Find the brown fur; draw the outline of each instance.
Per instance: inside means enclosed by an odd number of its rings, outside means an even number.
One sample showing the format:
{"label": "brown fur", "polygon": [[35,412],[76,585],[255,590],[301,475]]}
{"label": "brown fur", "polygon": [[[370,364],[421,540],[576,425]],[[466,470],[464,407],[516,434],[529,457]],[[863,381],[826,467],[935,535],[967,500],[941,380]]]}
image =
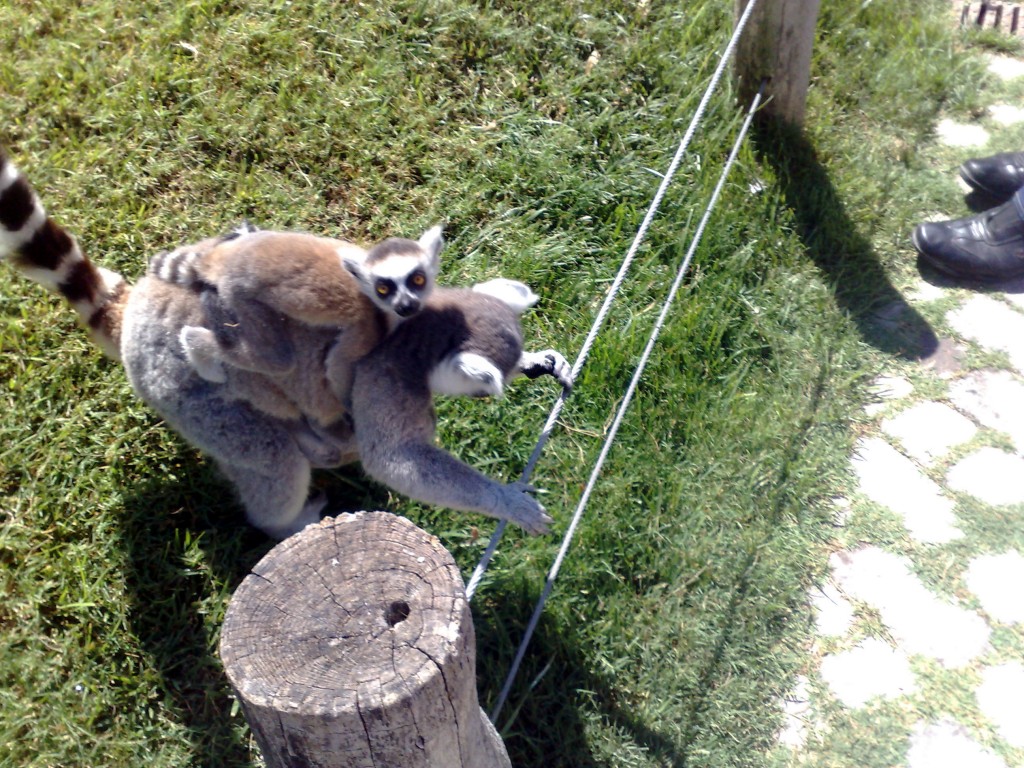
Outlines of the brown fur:
{"label": "brown fur", "polygon": [[221,242],[206,254],[196,269],[198,277],[220,289],[225,301],[232,302],[234,298],[258,301],[297,321],[316,326],[347,326],[373,313],[372,304],[361,292],[355,280],[342,264],[339,251],[348,251],[363,254],[363,249],[351,243],[299,233],[265,231],[257,232]]}

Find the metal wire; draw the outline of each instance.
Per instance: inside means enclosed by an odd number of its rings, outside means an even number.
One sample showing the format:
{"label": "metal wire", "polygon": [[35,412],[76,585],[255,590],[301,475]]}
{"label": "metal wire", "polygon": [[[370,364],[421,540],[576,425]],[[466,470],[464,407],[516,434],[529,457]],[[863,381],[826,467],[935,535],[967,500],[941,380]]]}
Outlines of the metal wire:
{"label": "metal wire", "polygon": [[[619,291],[629,269],[704,114],[758,0],[750,0],[739,20],[686,131],[641,223],[639,228],[585,340],[572,369],[572,380],[576,380],[589,354],[591,348]],[[528,462],[520,477],[521,482],[528,483],[535,467],[569,395],[568,390],[563,390],[556,400]],[[508,523],[503,520],[499,523],[469,581],[466,589],[467,599],[472,599],[496,551]]]}
{"label": "metal wire", "polygon": [[575,533],[625,414],[637,389],[642,374],[646,366],[708,222],[755,114],[760,105],[764,87],[764,83],[754,98],[735,142],[673,283],[625,394],[562,542],[561,546],[547,577],[544,588],[531,617],[503,687],[491,715],[491,720],[496,721],[506,701],[530,640],[539,620]]}

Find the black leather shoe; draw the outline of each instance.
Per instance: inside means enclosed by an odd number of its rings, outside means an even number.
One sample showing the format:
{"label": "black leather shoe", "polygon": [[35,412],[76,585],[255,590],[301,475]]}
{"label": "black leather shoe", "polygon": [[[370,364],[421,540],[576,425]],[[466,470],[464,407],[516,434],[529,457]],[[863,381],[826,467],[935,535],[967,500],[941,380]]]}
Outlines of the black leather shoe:
{"label": "black leather shoe", "polygon": [[925,261],[938,270],[957,277],[980,280],[1002,280],[1024,275],[1024,222],[1013,199],[1002,205],[974,217],[950,221],[919,224],[912,234],[913,243]]}
{"label": "black leather shoe", "polygon": [[996,204],[1006,201],[1024,184],[1024,152],[1017,153],[1003,153],[984,158],[968,160],[960,166],[960,174],[964,181],[975,190],[990,196]]}

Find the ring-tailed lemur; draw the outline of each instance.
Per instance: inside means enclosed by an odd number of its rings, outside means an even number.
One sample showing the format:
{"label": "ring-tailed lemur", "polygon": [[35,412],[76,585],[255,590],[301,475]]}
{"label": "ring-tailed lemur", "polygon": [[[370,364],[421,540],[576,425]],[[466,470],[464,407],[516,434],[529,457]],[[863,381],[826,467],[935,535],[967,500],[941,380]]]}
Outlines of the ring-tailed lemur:
{"label": "ring-tailed lemur", "polygon": [[533,378],[545,374],[554,376],[566,387],[571,385],[569,365],[558,352],[524,353],[518,316],[538,298],[522,283],[497,279],[468,289],[437,288],[421,312],[401,325],[356,365],[352,391],[352,416],[361,462],[366,472],[392,488],[421,501],[493,515],[495,495],[504,518],[535,534],[545,532],[551,520],[530,493],[534,488],[522,483],[498,484],[434,445],[435,425],[432,393],[478,396],[501,395],[506,381],[520,374]]}
{"label": "ring-tailed lemur", "polygon": [[[367,251],[357,245],[301,233],[261,231],[247,224],[218,240],[195,248],[187,246],[153,257],[148,272],[166,281],[201,290],[208,311],[207,328],[186,326],[179,337],[186,354],[204,378],[222,384],[226,379],[224,364],[271,375],[286,373],[296,365],[292,340],[279,331],[282,315],[310,326],[344,328],[333,354],[342,370],[347,370],[382,338],[382,317],[389,329],[419,311],[434,287],[443,242],[440,225],[430,229],[417,241],[391,237]],[[347,391],[347,382],[339,384]]]}
{"label": "ring-tailed lemur", "polygon": [[[479,506],[487,479],[432,445],[435,423],[430,393],[475,396],[502,396],[505,383],[516,375],[552,375],[565,386],[571,386],[569,364],[556,351],[524,352],[518,316],[539,299],[521,282],[497,279],[467,289],[439,288],[427,298],[421,317],[412,318],[414,329],[385,346],[381,355],[371,353],[373,373],[361,375],[369,382],[357,400],[362,430],[357,427],[355,437],[367,472],[395,489],[431,503],[487,512]],[[336,257],[330,248],[308,249],[300,259],[294,255],[302,240],[258,238],[247,228],[248,238],[231,240],[230,268],[206,268],[201,280],[189,274],[190,266],[227,263],[223,253],[186,251],[187,267],[178,269],[174,258],[158,257],[149,274],[208,292],[206,308],[215,318],[253,317],[247,303],[256,301],[296,320],[301,310],[284,308],[294,298],[277,293],[265,302],[256,291],[225,290],[225,283],[237,279],[244,269],[247,286],[263,285],[272,291],[286,261],[287,278],[296,295],[316,295],[312,283],[327,285],[338,282]],[[381,255],[345,267],[351,270],[361,269],[360,284],[372,286],[388,274],[413,276],[425,268],[416,247],[431,255],[431,281],[436,273],[441,230],[435,227],[416,243],[395,247]],[[314,465],[330,465],[333,451],[352,454],[352,437],[345,426],[330,428],[306,417],[296,429],[295,438]],[[420,477],[413,481],[399,467],[410,466],[408,455],[414,456],[411,466],[434,466],[434,476],[445,482],[424,483]],[[522,491],[515,485],[506,495],[526,528],[530,524],[525,508],[536,502],[522,500]],[[265,322],[264,346],[281,346],[280,332],[272,322]],[[348,376],[343,390],[338,388],[342,377],[335,374],[328,379],[340,401],[349,402]],[[365,441],[362,434],[376,435],[386,423],[395,428],[388,437]],[[244,246],[250,242],[264,249],[246,264]],[[215,380],[224,381],[235,362],[228,357]],[[398,379],[387,374],[396,367],[404,373]],[[335,323],[341,324],[346,313],[335,311]],[[345,356],[345,370],[350,370],[354,357]],[[373,397],[380,406],[367,406],[366,397]],[[396,361],[399,365],[380,363],[381,359]],[[339,345],[351,330],[340,333]],[[438,243],[434,248],[425,248],[424,243]],[[274,251],[266,246],[281,243]],[[211,331],[196,327],[195,333]],[[392,319],[389,328],[399,327]]]}
{"label": "ring-tailed lemur", "polygon": [[[357,246],[304,234],[261,231],[246,221],[228,235],[156,255],[149,263],[148,273],[163,280],[201,291],[211,328],[186,326],[181,335],[182,347],[203,378],[220,384],[226,380],[226,365],[276,376],[294,367],[292,342],[281,331],[281,315],[308,325],[343,329],[332,355],[340,345],[353,352],[342,357],[348,368],[379,342],[379,315],[383,315],[389,333],[403,320],[421,310],[435,288],[443,242],[441,225],[431,228],[417,241],[390,238],[367,252]],[[431,389],[438,394],[479,396],[502,395],[502,382],[481,388],[479,365],[469,358],[447,361],[431,375]],[[534,378],[548,373],[570,387],[568,362],[554,350],[524,354],[515,373]],[[539,299],[524,283],[500,278],[476,285],[471,290],[498,298],[521,313]],[[244,336],[259,336],[259,348],[242,353],[238,347],[256,346]],[[347,398],[348,388],[332,382],[339,398]],[[369,298],[381,312],[369,310],[365,299]]]}
{"label": "ring-tailed lemur", "polygon": [[[324,361],[337,341],[337,328],[319,328],[281,318],[294,346],[296,361],[290,373],[277,377],[234,368],[225,384],[207,381],[199,375],[182,350],[179,337],[185,326],[203,326],[207,314],[199,292],[146,275],[132,288],[118,275],[94,265],[81,251],[72,236],[50,219],[29,184],[0,149],[0,258],[7,257],[24,275],[63,295],[75,309],[103,351],[122,362],[135,392],[187,440],[211,457],[236,488],[251,523],[273,537],[283,538],[318,520],[324,501],[307,499],[312,464],[297,444],[290,421],[296,403],[327,425],[344,412],[344,406],[325,385]],[[435,467],[454,464],[475,473],[443,452],[443,465],[433,465],[439,454],[404,447],[398,435],[374,435],[374,424],[385,425],[397,409],[380,390],[373,392],[372,374],[359,375],[361,396],[352,398],[352,415],[366,419],[357,449],[371,452],[368,473],[419,500],[450,498],[452,508],[475,510],[517,523],[532,531],[543,530],[547,522],[543,508],[516,483],[505,485],[474,474],[461,495],[451,486],[460,473],[441,477]],[[402,377],[403,360],[384,355],[374,356],[374,365],[392,366],[384,381]],[[429,401],[396,397],[396,401],[431,414]],[[467,344],[478,334],[487,340],[495,329],[467,327]],[[424,440],[424,427],[413,425],[418,432],[408,438],[414,448]],[[414,387],[411,379],[402,387]]]}

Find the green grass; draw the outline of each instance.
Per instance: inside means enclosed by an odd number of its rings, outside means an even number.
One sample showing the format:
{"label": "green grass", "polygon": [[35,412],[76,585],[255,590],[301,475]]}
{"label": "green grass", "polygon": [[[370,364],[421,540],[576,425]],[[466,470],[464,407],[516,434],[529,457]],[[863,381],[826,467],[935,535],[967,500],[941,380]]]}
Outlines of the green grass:
{"label": "green grass", "polygon": [[[533,347],[556,346],[573,358],[659,179],[697,103],[731,28],[731,3],[414,0],[349,4],[312,0],[253,4],[207,0],[123,3],[15,0],[0,9],[0,140],[97,262],[136,278],[154,251],[225,230],[240,220],[364,239],[416,234],[439,219],[448,222],[443,274],[453,284],[500,275],[526,280],[543,298],[525,322]],[[914,356],[924,320],[906,314],[897,332],[879,318],[910,273],[905,234],[918,212],[930,135],[940,108],[973,109],[975,63],[956,52],[940,2],[823,3],[807,132],[799,138],[761,134],[743,152],[598,488],[499,726],[515,765],[630,766],[766,765],[779,718],[776,700],[799,670],[808,630],[803,592],[825,567],[831,497],[845,489],[851,418],[864,397],[865,376],[882,354]],[[258,763],[215,656],[219,627],[231,590],[271,544],[249,529],[212,467],[135,400],[119,366],[102,360],[60,303],[4,269],[0,311],[0,766],[246,766]],[[740,120],[727,87],[717,96],[534,477],[562,531]],[[474,605],[481,698],[487,708],[500,687],[557,542],[509,534]],[[522,384],[501,402],[441,402],[441,441],[492,475],[513,478],[524,464],[555,394],[550,383]],[[351,470],[318,476],[338,509],[398,509],[443,538],[468,573],[492,527],[487,520],[409,505]],[[584,64],[596,48],[602,58],[589,74]]]}

